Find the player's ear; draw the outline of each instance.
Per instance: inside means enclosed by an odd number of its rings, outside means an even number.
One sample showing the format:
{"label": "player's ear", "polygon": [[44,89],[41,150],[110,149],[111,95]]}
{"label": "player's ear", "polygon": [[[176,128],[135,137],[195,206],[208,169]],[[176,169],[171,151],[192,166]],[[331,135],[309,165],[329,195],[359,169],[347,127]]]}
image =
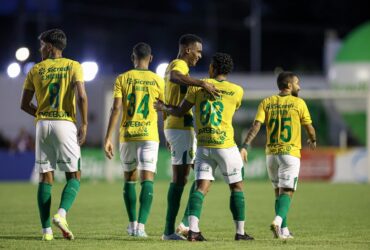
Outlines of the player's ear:
{"label": "player's ear", "polygon": [[134,53],[133,55],[132,53],[131,58],[132,63],[134,63],[135,59]]}
{"label": "player's ear", "polygon": [[151,63],[153,59],[153,55],[150,55],[149,62]]}

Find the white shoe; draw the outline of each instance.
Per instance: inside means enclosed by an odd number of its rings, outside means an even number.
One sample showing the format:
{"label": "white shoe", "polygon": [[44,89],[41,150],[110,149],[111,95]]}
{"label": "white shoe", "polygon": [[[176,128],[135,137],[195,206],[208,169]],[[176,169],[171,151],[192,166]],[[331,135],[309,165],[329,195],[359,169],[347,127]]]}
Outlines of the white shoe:
{"label": "white shoe", "polygon": [[169,235],[165,235],[163,234],[161,238],[163,240],[186,240],[186,238],[182,236],[175,233]]}
{"label": "white shoe", "polygon": [[131,227],[129,226],[131,225],[128,225],[126,230],[129,236],[136,236],[136,229]]}
{"label": "white shoe", "polygon": [[181,236],[187,237],[189,229],[189,227],[187,227],[182,223],[181,222],[177,228],[176,229],[176,233],[179,235],[183,235]]}
{"label": "white shoe", "polygon": [[134,236],[138,237],[147,238],[148,236],[145,231],[146,230],[142,230],[138,229],[135,231],[135,235]]}
{"label": "white shoe", "polygon": [[280,226],[276,224],[273,221],[270,226],[270,230],[272,231],[274,238],[282,238],[282,235]]}
{"label": "white shoe", "polygon": [[292,239],[294,238],[293,235],[288,229],[285,230],[284,231],[282,227],[281,232],[281,238],[286,239]]}

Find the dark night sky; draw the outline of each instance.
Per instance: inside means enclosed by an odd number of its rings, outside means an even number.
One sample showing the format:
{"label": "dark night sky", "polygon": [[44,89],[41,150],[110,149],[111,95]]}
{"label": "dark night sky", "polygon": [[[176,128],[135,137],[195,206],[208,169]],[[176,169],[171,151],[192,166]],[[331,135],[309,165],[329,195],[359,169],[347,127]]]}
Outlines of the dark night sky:
{"label": "dark night sky", "polygon": [[[250,71],[250,30],[246,24],[250,13],[250,1],[244,0],[213,1],[199,0],[165,0],[151,1],[137,0],[133,1],[91,0],[87,1],[77,0],[0,0],[1,43],[2,51],[0,58],[1,69],[5,69],[8,63],[13,60],[16,48],[20,45],[28,46],[32,49],[31,60],[39,61],[37,36],[41,30],[57,27],[63,29],[68,37],[68,47],[63,55],[79,61],[90,59],[98,61],[102,73],[119,73],[131,67],[129,58],[132,46],[136,43],[142,41],[148,42],[152,47],[155,58],[153,68],[160,62],[172,60],[177,54],[177,40],[182,33],[196,33],[204,39],[204,59],[200,61],[196,71],[206,70],[211,55],[217,51],[230,53],[235,60],[236,71]],[[350,1],[320,0],[303,1],[281,0],[261,0],[262,25],[261,64],[262,71],[271,71],[278,65],[286,69],[318,73],[322,72],[323,45],[326,30],[331,29],[337,31],[339,37],[343,38],[355,27],[370,20],[370,1],[354,0]]]}

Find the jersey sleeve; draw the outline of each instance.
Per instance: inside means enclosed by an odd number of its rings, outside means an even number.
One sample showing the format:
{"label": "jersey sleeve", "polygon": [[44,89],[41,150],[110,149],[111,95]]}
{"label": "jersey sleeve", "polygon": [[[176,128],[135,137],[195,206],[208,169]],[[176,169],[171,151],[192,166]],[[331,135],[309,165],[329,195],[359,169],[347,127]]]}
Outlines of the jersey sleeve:
{"label": "jersey sleeve", "polygon": [[190,86],[188,89],[184,99],[189,102],[193,104],[195,103],[196,96],[196,92],[198,88],[194,86]]}
{"label": "jersey sleeve", "polygon": [[265,123],[266,113],[265,115],[264,105],[264,101],[263,101],[259,104],[255,118],[255,121],[258,121],[262,123]]}
{"label": "jersey sleeve", "polygon": [[27,75],[24,83],[23,89],[32,90],[30,91],[35,91],[35,87],[34,86],[32,78],[33,79],[32,73],[33,75],[33,70],[30,70]]}
{"label": "jersey sleeve", "polygon": [[116,98],[122,98],[123,96],[122,90],[121,77],[117,77],[114,84],[113,97]]}
{"label": "jersey sleeve", "polygon": [[244,92],[243,88],[239,88],[238,94],[237,97],[238,98],[237,101],[236,105],[236,109],[237,111],[240,107],[241,106]]}
{"label": "jersey sleeve", "polygon": [[189,72],[189,68],[186,63],[185,61],[179,60],[175,62],[174,62],[173,66],[171,70],[172,71],[178,71],[184,75],[187,75]]}
{"label": "jersey sleeve", "polygon": [[304,125],[312,124],[312,120],[306,104],[304,100],[302,100],[301,103],[301,112],[300,116],[301,124]]}
{"label": "jersey sleeve", "polygon": [[84,81],[83,74],[83,70],[81,64],[77,62],[74,62],[73,65],[73,70],[72,81],[75,82],[82,82]]}

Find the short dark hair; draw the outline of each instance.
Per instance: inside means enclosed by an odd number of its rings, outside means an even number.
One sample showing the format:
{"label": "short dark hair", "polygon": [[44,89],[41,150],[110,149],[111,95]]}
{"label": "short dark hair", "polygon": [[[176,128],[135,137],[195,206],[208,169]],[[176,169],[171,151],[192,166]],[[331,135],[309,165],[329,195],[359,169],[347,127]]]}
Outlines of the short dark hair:
{"label": "short dark hair", "polygon": [[187,46],[189,45],[197,42],[202,43],[202,39],[198,36],[193,34],[185,34],[181,36],[179,40],[179,45],[183,45]]}
{"label": "short dark hair", "polygon": [[229,73],[233,70],[233,62],[232,58],[229,54],[223,53],[215,53],[212,58],[211,61],[211,63],[216,74],[223,74],[225,75]]}
{"label": "short dark hair", "polygon": [[280,73],[277,78],[277,83],[279,90],[285,89],[288,88],[288,83],[291,82],[294,77],[297,77],[297,75],[291,72],[288,71],[284,71]]}
{"label": "short dark hair", "polygon": [[143,59],[151,55],[151,47],[147,43],[141,42],[135,45],[133,49],[133,54],[135,54],[136,55],[138,59]]}
{"label": "short dark hair", "polygon": [[44,42],[49,43],[54,47],[60,50],[64,50],[66,47],[67,43],[67,39],[65,34],[62,30],[58,29],[50,29],[40,34],[38,38],[39,40]]}

